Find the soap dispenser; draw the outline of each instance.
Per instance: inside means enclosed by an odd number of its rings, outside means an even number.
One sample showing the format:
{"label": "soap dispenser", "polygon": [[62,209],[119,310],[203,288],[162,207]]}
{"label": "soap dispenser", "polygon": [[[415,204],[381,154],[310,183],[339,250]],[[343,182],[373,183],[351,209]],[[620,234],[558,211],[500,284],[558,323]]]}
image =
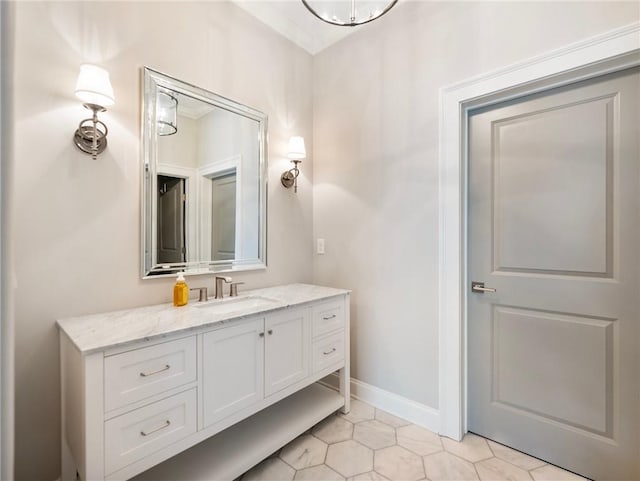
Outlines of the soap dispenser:
{"label": "soap dispenser", "polygon": [[178,272],[176,283],[174,287],[174,291],[173,302],[174,306],[178,307],[186,305],[188,301],[189,290],[184,277],[184,272]]}

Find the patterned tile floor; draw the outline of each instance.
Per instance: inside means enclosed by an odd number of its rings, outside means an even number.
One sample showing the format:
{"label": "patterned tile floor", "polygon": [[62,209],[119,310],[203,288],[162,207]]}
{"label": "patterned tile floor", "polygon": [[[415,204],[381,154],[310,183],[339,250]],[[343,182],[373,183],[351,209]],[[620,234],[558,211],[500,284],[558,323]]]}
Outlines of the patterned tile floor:
{"label": "patterned tile floor", "polygon": [[500,480],[519,481],[577,481],[585,479],[576,475],[504,446],[469,433],[461,443],[441,436],[357,400],[353,400],[351,412],[346,415],[336,414],[329,417],[242,476],[240,481],[386,481],[458,481],[467,480],[496,481]]}

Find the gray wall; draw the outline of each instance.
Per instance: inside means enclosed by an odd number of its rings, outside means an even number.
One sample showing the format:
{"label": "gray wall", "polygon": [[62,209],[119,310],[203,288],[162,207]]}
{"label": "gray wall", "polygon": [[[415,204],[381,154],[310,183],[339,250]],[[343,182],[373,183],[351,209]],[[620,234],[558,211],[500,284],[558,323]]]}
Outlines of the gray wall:
{"label": "gray wall", "polygon": [[[15,276],[16,367],[16,479],[52,481],[60,476],[60,416],[57,318],[171,301],[173,279],[140,280],[140,70],[143,64],[251,106],[269,115],[269,209],[268,270],[234,276],[254,287],[312,280],[312,165],[307,163],[298,196],[279,186],[279,174],[290,166],[286,155],[288,136],[301,134],[311,140],[311,56],[231,4],[216,2],[187,3],[151,2],[34,2],[12,3],[15,12],[14,131],[15,154],[13,160],[10,235],[15,246]],[[101,116],[109,127],[109,149],[95,161],[72,146],[72,135],[79,121],[90,114],[74,96],[75,81],[82,62],[94,62],[110,70],[117,103]],[[187,280],[192,286],[213,284],[211,276]]]}
{"label": "gray wall", "polygon": [[438,408],[438,104],[440,88],[638,20],[638,2],[406,2],[386,16],[314,57],[314,235],[326,239],[326,255],[314,257],[314,278],[317,283],[355,289],[352,298],[352,374],[361,381],[433,408]]}
{"label": "gray wall", "polygon": [[[7,240],[13,247],[14,268],[4,276],[11,282],[10,302],[15,306],[16,392],[16,479],[54,481],[59,475],[59,378],[56,318],[170,301],[173,280],[140,281],[139,69],[146,65],[262,110],[269,115],[269,270],[236,276],[252,287],[302,281],[353,288],[353,367],[357,379],[435,408],[438,402],[437,330],[438,94],[439,87],[639,19],[637,3],[509,3],[409,2],[313,58],[233,5],[216,2],[34,2],[11,3],[16,28],[9,54],[14,57],[12,113],[14,154],[8,167]],[[101,117],[109,124],[109,149],[95,161],[77,151],[70,141],[74,130],[87,113],[72,93],[81,62],[99,63],[111,72],[117,103]],[[279,176],[290,165],[285,155],[290,135],[305,135],[310,156],[302,165],[298,194],[280,187]],[[312,235],[327,238],[327,255],[312,256]],[[188,280],[193,286],[211,284],[211,279]]]}

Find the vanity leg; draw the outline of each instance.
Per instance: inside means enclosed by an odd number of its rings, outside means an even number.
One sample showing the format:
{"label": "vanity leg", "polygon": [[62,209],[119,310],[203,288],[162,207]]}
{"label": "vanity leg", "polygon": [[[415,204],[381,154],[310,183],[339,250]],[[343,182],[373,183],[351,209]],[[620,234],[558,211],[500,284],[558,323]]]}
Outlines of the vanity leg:
{"label": "vanity leg", "polygon": [[340,392],[344,399],[344,405],[340,411],[344,414],[349,413],[351,396],[350,391],[350,308],[350,296],[348,293],[345,297],[345,324],[344,328],[345,336],[345,346],[344,367],[339,371],[340,379]]}
{"label": "vanity leg", "polygon": [[61,380],[61,465],[61,481],[76,481],[77,468],[67,441],[67,432],[66,434],[67,421],[66,416],[68,396],[67,389],[70,381],[67,377],[67,368],[65,361],[67,360],[65,356],[66,340],[60,337],[60,360],[61,368],[60,372]]}
{"label": "vanity leg", "polygon": [[340,392],[343,397],[344,395],[344,406],[340,410],[341,413],[345,414],[349,413],[350,409],[350,381],[349,370],[347,366],[348,363],[345,363],[345,368],[340,369],[339,373],[340,377]]}

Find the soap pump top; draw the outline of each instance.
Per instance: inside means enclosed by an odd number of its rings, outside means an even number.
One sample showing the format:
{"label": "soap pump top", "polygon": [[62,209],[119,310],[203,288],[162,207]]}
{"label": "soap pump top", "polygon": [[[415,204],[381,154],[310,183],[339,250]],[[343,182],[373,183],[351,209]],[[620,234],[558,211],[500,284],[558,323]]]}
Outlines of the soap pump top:
{"label": "soap pump top", "polygon": [[188,301],[189,290],[184,277],[184,272],[178,272],[176,283],[174,289],[173,304],[177,307],[186,305]]}

